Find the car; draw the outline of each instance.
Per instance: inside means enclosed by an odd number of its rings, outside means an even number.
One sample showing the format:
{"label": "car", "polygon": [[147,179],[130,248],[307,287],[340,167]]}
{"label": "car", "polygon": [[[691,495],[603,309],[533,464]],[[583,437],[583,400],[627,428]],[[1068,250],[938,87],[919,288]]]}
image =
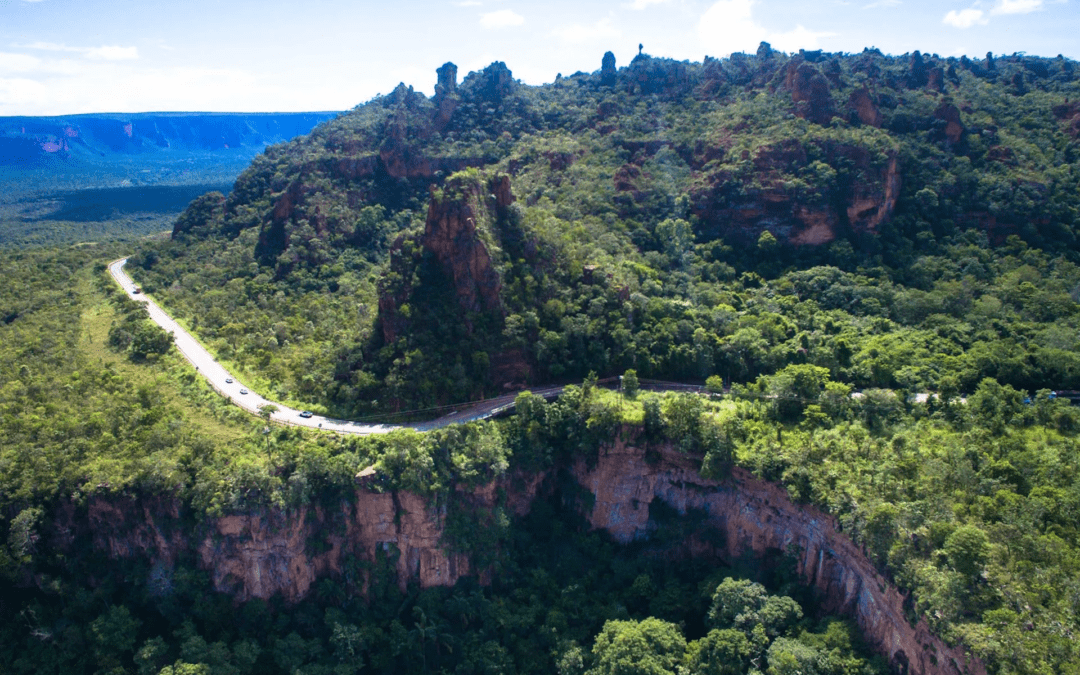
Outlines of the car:
{"label": "car", "polygon": [[246,388],[242,388],[238,391],[241,395],[245,395],[249,393],[247,389]]}
{"label": "car", "polygon": [[303,411],[299,413],[299,417],[307,419],[313,417],[313,413],[310,411]]}
{"label": "car", "polygon": [[136,287],[132,289],[132,294],[139,294],[141,293],[141,289],[139,287]]}
{"label": "car", "polygon": [[231,378],[227,378],[226,377],[225,382],[230,384],[233,383],[233,379]]}

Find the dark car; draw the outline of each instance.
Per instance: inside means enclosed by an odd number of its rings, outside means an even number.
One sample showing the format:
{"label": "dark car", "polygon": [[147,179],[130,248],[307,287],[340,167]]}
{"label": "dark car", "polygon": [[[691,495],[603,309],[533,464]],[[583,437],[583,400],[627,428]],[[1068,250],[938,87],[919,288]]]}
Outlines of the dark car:
{"label": "dark car", "polygon": [[299,413],[299,417],[307,419],[313,417],[313,413],[310,411],[303,411]]}

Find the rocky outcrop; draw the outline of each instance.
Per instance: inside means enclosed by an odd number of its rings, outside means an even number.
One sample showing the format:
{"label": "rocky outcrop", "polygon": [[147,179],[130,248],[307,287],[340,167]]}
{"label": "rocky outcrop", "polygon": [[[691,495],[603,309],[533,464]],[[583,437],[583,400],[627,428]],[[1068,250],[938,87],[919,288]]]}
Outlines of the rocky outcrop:
{"label": "rocky outcrop", "polygon": [[[843,144],[826,144],[819,149],[825,152],[824,162],[831,167],[845,167],[852,179],[831,178],[814,187],[816,193],[810,197],[788,187],[791,171],[803,169],[810,163],[806,147],[794,140],[760,147],[756,154],[745,158],[752,160],[756,186],[750,187],[737,176],[721,171],[704,176],[690,193],[692,211],[700,218],[702,232],[709,236],[753,243],[766,228],[776,237],[796,245],[818,245],[830,242],[847,232],[872,233],[891,216],[900,193],[901,176],[896,152],[889,152],[884,160],[868,148]],[[633,192],[636,175],[625,165],[615,176],[616,189]]]}
{"label": "rocky outcrop", "polygon": [[960,110],[953,104],[944,100],[935,111],[934,115],[935,119],[945,122],[943,131],[945,138],[952,144],[958,143],[964,131],[964,127],[961,121]]}
{"label": "rocky outcrop", "polygon": [[442,541],[445,513],[412,493],[383,493],[362,489],[355,492],[353,503],[343,503],[339,512],[329,514],[318,508],[302,508],[294,512],[228,516],[217,520],[198,546],[198,556],[203,567],[210,570],[215,588],[231,593],[239,600],[280,596],[291,603],[304,598],[317,578],[328,575],[340,576],[345,555],[354,555],[363,560],[374,560],[378,551],[397,554],[390,556],[402,587],[414,579],[424,587],[452,585],[470,571],[469,560],[462,555],[448,552]]}
{"label": "rocky outcrop", "polygon": [[824,126],[829,123],[835,112],[828,79],[814,66],[794,58],[788,65],[785,72],[784,87],[791,92],[792,101],[795,105],[795,115]]}
{"label": "rocky outcrop", "polygon": [[961,647],[951,647],[932,634],[923,620],[912,626],[904,614],[904,596],[878,573],[864,553],[839,530],[835,519],[815,508],[793,504],[783,488],[756,478],[749,472],[736,468],[730,481],[704,480],[698,473],[699,460],[665,446],[658,461],[650,461],[640,447],[619,441],[603,451],[595,465],[579,462],[573,469],[578,482],[596,497],[588,520],[594,528],[606,530],[623,543],[650,536],[649,505],[656,499],[684,514],[693,511],[704,515],[705,523],[723,537],[709,537],[713,544],[696,543],[697,552],[734,560],[749,553],[758,556],[797,550],[798,571],[804,582],[819,592],[825,610],[850,615],[861,628],[868,643],[885,656],[896,670],[912,674],[933,675],[985,674],[985,666],[967,656]]}
{"label": "rocky outcrop", "polygon": [[[477,174],[452,175],[439,189],[433,189],[423,235],[418,242],[424,251],[432,256],[449,283],[468,323],[468,314],[481,313],[502,316],[503,308],[500,296],[502,284],[488,245],[497,235],[496,224],[506,217],[507,210],[514,200],[508,175],[487,179]],[[392,276],[396,283],[385,283],[380,285],[379,318],[385,344],[391,344],[406,329],[408,321],[400,312],[414,292],[424,292],[411,286],[412,271],[409,266],[416,263],[401,254],[408,240],[399,237],[391,254],[391,268],[387,281]]]}
{"label": "rocky outcrop", "polygon": [[882,116],[878,108],[875,104],[868,90],[864,87],[852,92],[849,98],[848,106],[855,114],[857,118],[862,124],[875,127],[880,129],[882,122]]}
{"label": "rocky outcrop", "polygon": [[689,92],[694,87],[688,63],[666,59],[654,58],[647,54],[639,53],[631,62],[623,75],[622,79],[628,92],[632,94],[659,94],[665,96],[678,96]]}
{"label": "rocky outcrop", "polygon": [[467,97],[493,104],[497,104],[514,92],[517,86],[511,71],[504,62],[495,61],[481,71],[469,73],[463,82],[461,89]]}
{"label": "rocky outcrop", "polygon": [[[699,460],[667,446],[645,450],[630,429],[601,451],[594,461],[579,460],[570,470],[577,482],[594,497],[585,515],[591,525],[626,543],[648,538],[657,526],[650,521],[650,505],[657,501],[681,514],[697,513],[697,531],[679,553],[732,561],[750,556],[765,560],[783,553],[796,556],[798,572],[806,584],[817,591],[825,610],[849,615],[858,623],[868,643],[885,656],[896,670],[914,675],[984,675],[984,666],[933,635],[923,621],[911,625],[904,612],[905,597],[880,574],[862,551],[840,530],[835,519],[813,507],[793,503],[783,488],[735,467],[731,479],[707,480],[698,473]],[[212,519],[193,532],[179,528],[179,504],[175,501],[122,502],[93,499],[89,506],[89,524],[95,546],[115,558],[150,557],[156,570],[171,569],[181,551],[195,549],[199,564],[210,572],[215,588],[242,600],[279,595],[291,603],[306,596],[319,576],[340,576],[349,556],[371,563],[383,556],[394,569],[402,589],[412,581],[423,587],[454,585],[461,577],[477,573],[486,584],[491,573],[474,569],[466,557],[453,551],[444,537],[446,506],[410,493],[380,491],[374,468],[359,473],[354,494],[331,511],[315,505],[289,511],[264,510]],[[545,498],[548,473],[509,475],[470,491],[456,491],[452,497],[483,513],[500,504],[516,517],[527,513],[536,499]],[[57,522],[56,532],[70,532],[78,519],[70,507]],[[352,581],[366,590],[369,578]]]}
{"label": "rocky outcrop", "polygon": [[502,312],[500,296],[501,281],[495,269],[487,246],[477,231],[479,222],[485,222],[490,226],[499,220],[514,200],[508,176],[504,175],[485,183],[450,179],[440,191],[442,196],[434,196],[430,203],[422,242],[424,247],[434,255],[453,283],[458,301],[465,312]]}
{"label": "rocky outcrop", "polygon": [[1064,130],[1074,139],[1080,138],[1080,102],[1075,101],[1067,102],[1057,105],[1052,108],[1052,112],[1058,120],[1062,121]]}
{"label": "rocky outcrop", "polygon": [[615,84],[617,78],[616,59],[613,53],[609,51],[603,55],[601,69],[601,84],[605,86],[611,86]]}

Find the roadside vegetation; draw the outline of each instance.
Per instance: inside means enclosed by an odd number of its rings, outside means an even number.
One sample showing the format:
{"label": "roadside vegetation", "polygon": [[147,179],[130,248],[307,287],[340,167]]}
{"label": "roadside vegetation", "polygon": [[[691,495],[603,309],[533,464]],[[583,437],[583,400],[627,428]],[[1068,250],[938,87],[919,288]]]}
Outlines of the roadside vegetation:
{"label": "roadside vegetation", "polygon": [[[424,433],[406,430],[365,438],[265,426],[212,392],[105,273],[105,263],[131,251],[112,244],[0,251],[0,672],[130,673],[142,675],[356,673],[675,673],[871,675],[886,672],[846,621],[823,614],[786,559],[715,562],[670,555],[696,525],[657,502],[648,505],[656,536],[622,547],[587,527],[587,497],[561,468],[592,460],[620,435],[656,449],[663,443],[700,460],[702,476],[723,480],[736,465],[783,486],[794,501],[823,508],[909,598],[909,619],[923,618],[946,642],[963,642],[996,675],[1076,675],[1080,656],[1080,410],[1053,392],[1080,388],[1077,140],[1066,122],[1080,85],[1072,61],[1018,56],[983,61],[809,54],[837,105],[873,84],[880,127],[841,113],[823,125],[795,115],[773,52],[698,65],[643,59],[616,90],[583,73],[541,88],[514,87],[494,101],[479,74],[462,82],[454,124],[423,137],[436,105],[403,87],[256,159],[227,198],[214,192],[192,202],[169,241],[142,241],[131,259],[131,275],[218,355],[271,397],[348,417],[465,401],[505,391],[496,367],[518,358],[533,384],[573,382],[555,402],[522,392],[512,417]],[[296,607],[275,599],[238,604],[213,588],[191,551],[169,569],[106,557],[87,531],[56,528],[96,504],[173,504],[186,531],[199,532],[220,516],[341,505],[371,467],[370,489],[413,492],[446,509],[445,545],[491,573],[489,586],[470,576],[452,588],[399,590],[393,546],[369,560],[350,559]],[[427,199],[450,172],[406,180],[344,178],[331,168],[384,147],[388,131],[423,141],[429,159],[482,159],[451,185],[479,185],[508,174],[517,200],[502,218],[478,224],[501,282],[499,313],[461,312],[446,276],[420,244]],[[719,232],[710,209],[733,214],[763,195],[831,209],[895,158],[903,180],[894,213],[873,232],[844,230],[827,246],[791,246],[781,231]],[[549,471],[553,496],[514,519],[504,504],[479,512],[463,496],[493,480]],[[380,298],[409,285],[415,292],[399,310],[410,328],[388,341],[381,329]],[[650,393],[648,378],[698,382],[708,394]],[[955,140],[936,110],[954,104],[965,131]],[[681,71],[696,87],[666,91],[667,75]],[[620,393],[597,387],[598,377],[624,376]],[[292,216],[275,222],[275,206],[290,193]],[[929,67],[940,68],[942,92],[930,87]],[[843,147],[870,163],[844,160]]]}

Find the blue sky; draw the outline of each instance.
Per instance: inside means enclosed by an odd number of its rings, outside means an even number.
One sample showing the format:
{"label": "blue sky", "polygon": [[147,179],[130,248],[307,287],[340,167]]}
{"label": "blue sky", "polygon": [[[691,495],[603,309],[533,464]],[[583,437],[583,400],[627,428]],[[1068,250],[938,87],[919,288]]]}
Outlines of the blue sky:
{"label": "blue sky", "polygon": [[1080,58],[1080,0],[694,0],[549,1],[541,3],[516,0],[460,0],[379,2],[331,0],[189,0],[165,2],[126,0],[0,0],[0,116],[180,110],[223,111],[340,110],[350,108],[403,82],[431,94],[437,67],[449,60],[459,65],[459,78],[496,60],[505,61],[516,77],[531,85],[552,81],[558,73],[598,70],[604,51],[614,51],[619,66],[628,64],[641,42],[651,55],[699,61],[706,55],[721,57],[735,51],[753,51],[762,39],[789,53],[800,48],[857,52],[870,45],[895,55],[917,50],[944,56],[1014,53]]}

